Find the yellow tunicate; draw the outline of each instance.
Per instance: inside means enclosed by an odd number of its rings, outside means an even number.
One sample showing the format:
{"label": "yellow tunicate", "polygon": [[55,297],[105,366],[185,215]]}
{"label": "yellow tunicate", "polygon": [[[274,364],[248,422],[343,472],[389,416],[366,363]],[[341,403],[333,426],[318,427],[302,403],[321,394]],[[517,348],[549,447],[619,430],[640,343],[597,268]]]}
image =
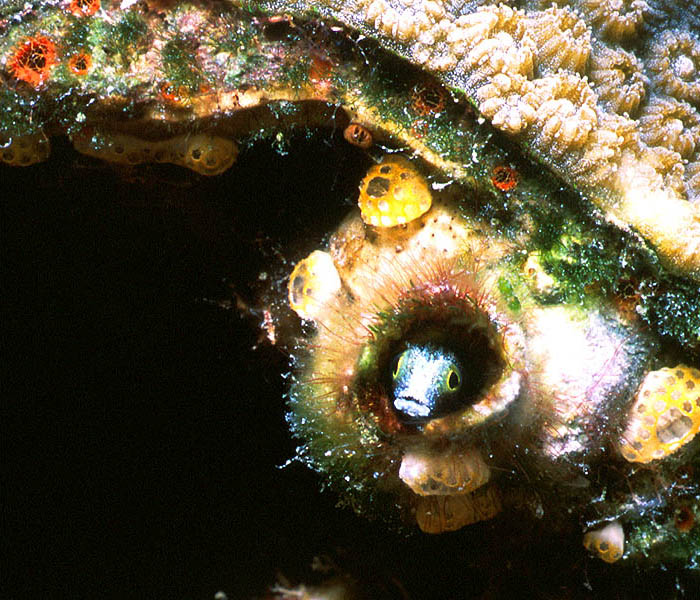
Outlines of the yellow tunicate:
{"label": "yellow tunicate", "polygon": [[238,146],[229,139],[206,133],[177,135],[171,138],[151,141],[127,134],[100,130],[86,130],[72,136],[72,141],[76,150],[84,154],[119,164],[134,165],[145,163],[171,163],[188,168],[203,175],[211,176],[221,174],[232,165],[238,154]]}
{"label": "yellow tunicate", "polygon": [[665,368],[648,373],[637,392],[634,403],[630,411],[627,425],[619,440],[619,446],[622,454],[628,461],[645,463],[666,457],[691,441],[700,429],[700,370],[682,364],[672,368]]}
{"label": "yellow tunicate", "polygon": [[238,154],[238,149],[235,143],[229,139],[218,136],[214,136],[206,134],[198,134],[187,138],[185,154],[182,163],[187,167],[203,175],[217,175],[227,170],[234,162]]}
{"label": "yellow tunicate", "polygon": [[399,472],[399,477],[415,494],[424,496],[431,495],[443,495],[466,494],[472,492],[488,482],[490,475],[490,471],[479,451],[475,450],[461,450],[442,452],[435,452],[422,450],[408,452],[403,456]]}
{"label": "yellow tunicate", "polygon": [[421,530],[426,533],[437,534],[449,531],[455,531],[473,523],[490,519],[500,512],[502,506],[499,491],[492,485],[487,485],[470,494],[417,496],[415,509],[416,521]]}
{"label": "yellow tunicate", "polygon": [[50,145],[46,136],[41,132],[39,133],[13,137],[9,137],[4,134],[0,134],[0,161],[13,166],[29,166],[46,160],[50,152]]}
{"label": "yellow tunicate", "polygon": [[339,275],[329,253],[321,251],[314,251],[306,258],[297,264],[290,277],[288,285],[288,297],[291,308],[301,317],[305,319],[316,319],[328,301],[340,288],[341,284]]}
{"label": "yellow tunicate", "polygon": [[426,181],[407,159],[399,156],[389,156],[380,163],[371,167],[360,185],[359,205],[363,221],[367,224],[378,227],[390,227],[407,223],[421,216],[430,209],[432,202],[431,192]]}
{"label": "yellow tunicate", "polygon": [[605,562],[614,563],[622,557],[624,550],[624,532],[622,527],[619,522],[613,521],[600,529],[591,531],[586,533],[583,538],[583,544],[586,549],[594,553]]}

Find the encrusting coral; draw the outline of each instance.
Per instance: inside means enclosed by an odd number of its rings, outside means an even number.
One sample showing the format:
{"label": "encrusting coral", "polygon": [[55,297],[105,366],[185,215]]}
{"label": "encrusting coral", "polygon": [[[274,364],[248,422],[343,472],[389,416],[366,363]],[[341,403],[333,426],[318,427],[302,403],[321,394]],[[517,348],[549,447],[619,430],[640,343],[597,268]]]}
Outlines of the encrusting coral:
{"label": "encrusting coral", "polygon": [[684,170],[685,182],[689,201],[696,203],[700,202],[700,151],[698,151],[689,161]]}
{"label": "encrusting coral", "polygon": [[650,7],[645,0],[580,0],[574,5],[588,22],[598,29],[607,38],[614,40],[630,38],[637,34],[644,22],[644,16]]}
{"label": "encrusting coral", "polygon": [[584,73],[591,50],[591,32],[582,19],[575,13],[569,10],[552,7],[525,20],[523,24],[527,36],[532,38],[535,44],[536,72],[540,75],[554,74],[561,70],[566,70],[578,73]]}
{"label": "encrusting coral", "polygon": [[647,63],[647,67],[656,86],[671,97],[700,105],[700,39],[687,31],[668,30],[662,33],[651,46]]}
{"label": "encrusting coral", "polygon": [[646,95],[646,87],[648,80],[642,71],[644,65],[634,55],[620,48],[612,48],[605,46],[597,45],[596,50],[591,56],[588,73],[593,89],[598,97],[598,102],[611,112],[619,114],[627,113],[633,115]]}
{"label": "encrusting coral", "polygon": [[687,102],[671,99],[653,98],[643,109],[639,118],[640,138],[650,146],[659,146],[677,153],[685,159],[691,157],[700,143],[700,113]]}

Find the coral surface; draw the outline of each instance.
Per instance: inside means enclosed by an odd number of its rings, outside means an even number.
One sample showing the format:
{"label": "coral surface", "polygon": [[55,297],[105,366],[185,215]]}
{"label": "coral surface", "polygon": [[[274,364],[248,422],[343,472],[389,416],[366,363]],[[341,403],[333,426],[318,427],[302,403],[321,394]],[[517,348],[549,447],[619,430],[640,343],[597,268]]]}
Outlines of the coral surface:
{"label": "coral surface", "polygon": [[[233,168],[240,151],[263,139],[283,152],[288,131],[336,130],[375,163],[358,186],[357,207],[306,260],[299,254],[287,288],[289,303],[307,328],[286,343],[295,362],[288,421],[300,441],[297,459],[322,472],[343,501],[360,512],[435,534],[512,513],[556,528],[568,523],[604,560],[633,559],[698,565],[699,542],[683,530],[698,508],[698,480],[680,482],[679,468],[697,468],[697,408],[682,386],[695,381],[700,348],[700,132],[696,0],[690,2],[688,16],[672,3],[619,0],[460,2],[433,0],[318,0],[243,2],[74,0],[70,2],[12,1],[0,7],[0,159],[14,168],[47,159],[51,136],[67,136],[77,151],[131,172],[142,164],[168,162],[191,169],[192,177],[220,175]],[[646,385],[671,365],[684,373],[662,390]],[[664,406],[640,405],[645,392],[662,395]],[[268,315],[274,325],[292,316]]]}

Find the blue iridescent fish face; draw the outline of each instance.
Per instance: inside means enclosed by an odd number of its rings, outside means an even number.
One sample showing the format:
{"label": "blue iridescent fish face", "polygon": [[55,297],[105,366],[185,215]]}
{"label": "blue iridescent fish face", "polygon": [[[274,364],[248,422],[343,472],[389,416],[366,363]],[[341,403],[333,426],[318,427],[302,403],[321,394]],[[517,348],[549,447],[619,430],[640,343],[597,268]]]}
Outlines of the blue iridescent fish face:
{"label": "blue iridescent fish face", "polygon": [[427,345],[410,345],[397,356],[392,374],[393,386],[393,404],[400,418],[413,422],[422,422],[451,412],[458,399],[462,381],[462,372],[460,362],[455,354],[443,348]]}

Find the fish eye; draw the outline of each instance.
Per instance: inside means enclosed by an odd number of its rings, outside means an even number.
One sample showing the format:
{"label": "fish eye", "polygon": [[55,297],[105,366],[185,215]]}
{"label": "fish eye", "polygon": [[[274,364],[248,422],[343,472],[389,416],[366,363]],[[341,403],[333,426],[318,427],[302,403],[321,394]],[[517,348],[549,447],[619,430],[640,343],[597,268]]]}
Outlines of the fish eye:
{"label": "fish eye", "polygon": [[447,390],[451,392],[455,392],[459,390],[461,386],[461,378],[458,366],[456,364],[452,364],[449,368],[446,379],[447,386]]}
{"label": "fish eye", "polygon": [[395,357],[392,370],[392,379],[396,380],[401,370],[402,365],[404,360],[405,352],[403,352]]}

